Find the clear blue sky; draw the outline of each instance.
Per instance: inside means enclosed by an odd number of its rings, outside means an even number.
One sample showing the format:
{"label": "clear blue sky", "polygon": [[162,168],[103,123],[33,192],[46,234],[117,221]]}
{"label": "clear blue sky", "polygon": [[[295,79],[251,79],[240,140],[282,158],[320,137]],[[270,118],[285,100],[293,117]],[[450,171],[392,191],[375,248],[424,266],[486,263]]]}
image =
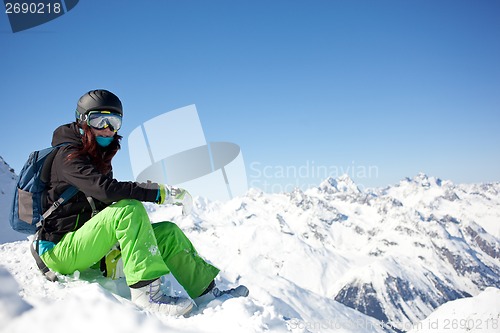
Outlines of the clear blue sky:
{"label": "clear blue sky", "polygon": [[52,132],[58,125],[72,121],[77,100],[86,91],[97,88],[109,89],[117,94],[124,103],[123,149],[114,160],[115,177],[124,180],[132,179],[126,139],[130,132],[145,121],[170,110],[196,103],[207,141],[227,141],[239,144],[243,152],[250,184],[271,191],[318,184],[322,178],[347,171],[362,186],[384,186],[421,172],[458,183],[500,181],[500,1],[490,0],[298,1],[294,0],[210,1],[163,1],[82,0],[74,9],[57,19],[24,32],[12,33],[5,13],[0,13],[0,65],[1,79],[0,102],[0,155],[18,172],[30,151],[50,144]]}

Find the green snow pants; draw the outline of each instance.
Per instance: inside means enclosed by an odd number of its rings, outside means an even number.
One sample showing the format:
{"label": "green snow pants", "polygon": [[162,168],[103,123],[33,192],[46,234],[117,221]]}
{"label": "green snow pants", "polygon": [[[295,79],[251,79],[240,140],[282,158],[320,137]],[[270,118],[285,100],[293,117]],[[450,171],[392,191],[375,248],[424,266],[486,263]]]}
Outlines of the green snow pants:
{"label": "green snow pants", "polygon": [[132,285],[141,281],[153,280],[171,272],[176,279],[184,288],[191,298],[195,298],[201,295],[219,273],[219,269],[209,264],[198,255],[191,242],[176,224],[169,222],[151,223],[143,204],[136,200],[122,200],[106,208],[88,221],[78,230],[66,234],[56,246],[42,255],[42,259],[49,268],[62,274],[71,274],[77,270],[82,271],[90,267],[107,254],[113,245],[120,243],[124,272],[128,285]]}

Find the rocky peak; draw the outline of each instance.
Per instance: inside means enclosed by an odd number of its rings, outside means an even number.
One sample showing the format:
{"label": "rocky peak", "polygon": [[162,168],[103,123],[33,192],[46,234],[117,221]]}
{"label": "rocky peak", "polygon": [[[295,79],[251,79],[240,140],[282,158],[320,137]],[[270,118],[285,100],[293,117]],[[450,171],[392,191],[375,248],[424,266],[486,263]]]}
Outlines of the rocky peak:
{"label": "rocky peak", "polygon": [[321,183],[319,187],[320,189],[329,193],[334,193],[357,194],[361,192],[353,180],[346,173],[337,178],[330,177]]}

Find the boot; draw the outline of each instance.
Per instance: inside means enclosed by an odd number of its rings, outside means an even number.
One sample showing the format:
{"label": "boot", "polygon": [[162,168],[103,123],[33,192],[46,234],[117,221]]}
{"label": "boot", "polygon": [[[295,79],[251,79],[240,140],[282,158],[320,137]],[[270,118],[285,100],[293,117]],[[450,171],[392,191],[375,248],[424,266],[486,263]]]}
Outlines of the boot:
{"label": "boot", "polygon": [[215,286],[214,283],[213,287],[200,296],[193,300],[198,307],[203,304],[207,304],[211,301],[222,296],[227,295],[232,298],[235,297],[245,297],[249,295],[249,289],[243,285],[238,286],[238,287],[226,290],[221,290]]}
{"label": "boot", "polygon": [[183,316],[188,314],[193,309],[193,303],[190,299],[165,295],[161,289],[161,280],[157,279],[150,284],[140,288],[130,288],[131,292],[131,300],[137,305],[142,308],[153,312],[157,312],[172,316]]}

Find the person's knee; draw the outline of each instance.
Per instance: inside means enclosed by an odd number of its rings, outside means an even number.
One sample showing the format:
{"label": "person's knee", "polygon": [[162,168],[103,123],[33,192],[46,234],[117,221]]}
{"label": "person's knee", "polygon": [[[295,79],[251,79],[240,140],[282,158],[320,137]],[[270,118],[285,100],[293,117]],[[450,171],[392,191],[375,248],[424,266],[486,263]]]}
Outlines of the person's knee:
{"label": "person's knee", "polygon": [[160,240],[166,240],[168,239],[173,240],[177,243],[183,243],[190,244],[190,243],[186,235],[180,227],[174,223],[170,222],[160,222],[154,223],[152,225],[156,238]]}
{"label": "person's knee", "polygon": [[134,199],[123,199],[113,204],[113,206],[122,207],[129,206],[135,208],[140,206],[140,207],[144,208],[142,202],[139,201]]}
{"label": "person's knee", "polygon": [[139,201],[135,199],[122,199],[115,203],[115,205],[141,205],[143,204]]}
{"label": "person's knee", "polygon": [[156,230],[161,230],[162,233],[169,233],[167,234],[174,233],[182,233],[182,231],[175,223],[167,221],[163,222],[154,223],[152,227]]}
{"label": "person's knee", "polygon": [[134,214],[147,215],[147,212],[143,205],[140,201],[133,199],[123,199],[110,206],[112,207],[127,211],[127,213],[130,212]]}

